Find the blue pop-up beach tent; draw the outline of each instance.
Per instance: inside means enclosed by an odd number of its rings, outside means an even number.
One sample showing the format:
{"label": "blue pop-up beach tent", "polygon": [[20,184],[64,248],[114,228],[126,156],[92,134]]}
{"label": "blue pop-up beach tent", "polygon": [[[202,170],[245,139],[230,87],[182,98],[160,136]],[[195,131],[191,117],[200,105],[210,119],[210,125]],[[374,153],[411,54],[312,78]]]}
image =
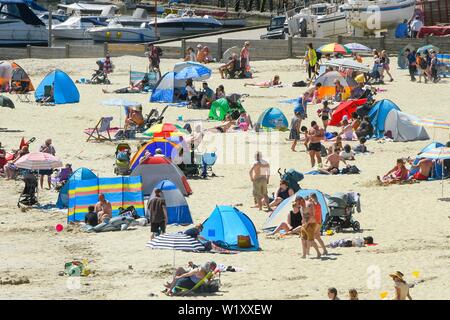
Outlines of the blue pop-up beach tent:
{"label": "blue pop-up beach tent", "polygon": [[70,176],[68,180],[60,190],[56,206],[61,209],[66,208],[68,207],[69,201],[69,194],[68,196],[70,180],[71,181],[77,181],[88,180],[97,178],[97,175],[95,174],[90,170],[86,168],[83,167],[78,169]]}
{"label": "blue pop-up beach tent", "polygon": [[288,121],[286,117],[280,109],[273,107],[266,109],[260,116],[256,124],[264,129],[275,130],[282,130],[287,129],[288,125]]}
{"label": "blue pop-up beach tent", "polygon": [[[222,243],[224,248],[233,250],[250,251],[255,251],[259,250],[259,244],[256,229],[253,223],[248,216],[236,208],[231,206],[217,206],[214,210],[203,224],[203,231],[201,232],[201,236],[210,241],[214,241],[219,244]],[[242,248],[238,246],[238,236],[250,236],[251,246],[250,248]]]}
{"label": "blue pop-up beach tent", "polygon": [[396,110],[400,111],[400,108],[394,103],[390,100],[384,99],[377,102],[371,109],[368,115],[370,118],[371,123],[374,129],[375,134],[377,138],[382,137],[385,130],[385,125],[386,119],[388,115],[392,110]]}
{"label": "blue pop-up beach tent", "polygon": [[313,189],[300,189],[297,193],[286,199],[282,201],[274,211],[270,215],[265,222],[263,226],[263,231],[271,232],[283,222],[286,222],[289,214],[292,209],[291,203],[295,200],[297,195],[305,198],[309,196],[313,193],[317,195],[318,200],[322,210],[322,221],[324,222],[329,211],[326,200],[324,195],[321,191]]}
{"label": "blue pop-up beach tent", "polygon": [[[422,149],[418,154],[413,163],[415,165],[417,165],[421,158],[421,154],[429,151],[433,149],[445,147],[445,145],[439,142],[432,142]],[[443,173],[443,171],[442,164],[438,162],[435,162],[432,169],[430,178],[435,179],[442,179],[444,173],[444,176],[450,173],[445,172],[445,169]],[[419,169],[418,168],[414,168],[409,171],[409,176],[412,176],[417,173]]]}
{"label": "blue pop-up beach tent", "polygon": [[[185,197],[184,196],[174,183],[169,180],[163,180],[155,186],[155,189],[160,189],[162,192],[162,196],[165,201],[167,210],[168,220],[167,224],[171,224],[188,225],[193,223],[191,213]],[[155,197],[154,191],[149,199],[151,199]]]}
{"label": "blue pop-up beach tent", "polygon": [[78,90],[75,84],[69,76],[64,72],[58,69],[56,69],[48,74],[41,82],[36,90],[35,95],[36,100],[41,100],[44,96],[46,86],[52,86],[53,88],[54,103],[57,104],[78,103],[80,99],[80,95]]}

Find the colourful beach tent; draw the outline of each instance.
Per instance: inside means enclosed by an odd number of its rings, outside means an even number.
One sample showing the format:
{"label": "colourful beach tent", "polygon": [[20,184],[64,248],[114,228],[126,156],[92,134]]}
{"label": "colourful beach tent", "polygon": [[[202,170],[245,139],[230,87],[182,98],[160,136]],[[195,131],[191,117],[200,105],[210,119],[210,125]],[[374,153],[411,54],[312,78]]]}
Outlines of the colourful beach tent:
{"label": "colourful beach tent", "polygon": [[[163,180],[158,183],[155,188],[162,190],[162,197],[164,198],[166,205],[168,217],[168,224],[188,225],[193,223],[190,210],[188,205],[186,199],[181,192],[174,183],[169,180]],[[155,195],[153,191],[150,199],[154,199]]]}
{"label": "colourful beach tent", "polygon": [[77,103],[80,99],[80,95],[78,90],[75,84],[69,76],[64,72],[58,69],[51,72],[43,79],[39,85],[36,90],[35,95],[36,100],[39,100],[43,98],[45,93],[45,86],[52,86],[53,88],[54,104],[60,104]]}
{"label": "colourful beach tent", "polygon": [[300,189],[297,193],[286,199],[282,201],[279,205],[269,216],[266,220],[262,228],[265,232],[271,232],[283,222],[286,222],[289,214],[292,209],[292,203],[295,199],[297,195],[301,196],[305,198],[310,195],[314,193],[316,194],[322,210],[322,222],[324,222],[329,211],[326,200],[324,195],[321,191],[313,189]]}
{"label": "colourful beach tent", "polygon": [[[214,210],[202,225],[203,225],[203,229],[200,235],[209,241],[213,241],[217,244],[226,249],[245,251],[256,251],[260,249],[256,229],[250,218],[245,214],[236,208],[231,206],[217,206]],[[246,236],[250,238],[250,248],[245,248],[239,247],[238,242],[238,236]]]}
{"label": "colourful beach tent", "polygon": [[0,92],[6,92],[9,87],[9,89],[13,86],[14,82],[16,85],[21,87],[21,92],[26,92],[33,91],[34,88],[28,75],[25,70],[21,67],[17,63],[8,61],[0,61]]}
{"label": "colourful beach tent", "polygon": [[283,112],[279,108],[272,107],[265,110],[260,116],[255,126],[264,130],[278,130],[282,131],[287,130],[288,126],[289,126],[288,121],[286,117]]}
{"label": "colourful beach tent", "polygon": [[239,101],[236,102],[236,108],[231,108],[229,101],[225,98],[221,98],[213,102],[210,109],[209,116],[208,116],[210,120],[214,120],[223,121],[225,118],[227,114],[229,114],[235,110],[236,110],[240,113],[245,112],[245,110]]}
{"label": "colourful beach tent", "polygon": [[63,208],[67,208],[69,203],[69,194],[68,196],[69,188],[69,182],[72,181],[76,181],[89,180],[96,179],[97,175],[93,173],[90,169],[82,167],[74,171],[68,180],[60,190],[58,197],[57,204],[56,204],[58,208],[62,209]]}
{"label": "colourful beach tent", "polygon": [[316,79],[315,84],[320,83],[321,87],[318,90],[318,98],[323,99],[327,97],[335,97],[335,80],[339,80],[340,84],[345,88],[344,98],[350,97],[352,89],[357,86],[357,82],[351,77],[337,71],[330,71],[323,74]]}
{"label": "colourful beach tent", "polygon": [[163,155],[169,158],[173,158],[176,154],[175,153],[178,148],[178,144],[175,142],[164,138],[156,137],[158,138],[153,138],[141,147],[133,156],[130,163],[130,169],[133,170],[138,166],[140,159],[144,156],[146,151],[149,151],[152,155],[156,155],[156,149],[161,149]]}

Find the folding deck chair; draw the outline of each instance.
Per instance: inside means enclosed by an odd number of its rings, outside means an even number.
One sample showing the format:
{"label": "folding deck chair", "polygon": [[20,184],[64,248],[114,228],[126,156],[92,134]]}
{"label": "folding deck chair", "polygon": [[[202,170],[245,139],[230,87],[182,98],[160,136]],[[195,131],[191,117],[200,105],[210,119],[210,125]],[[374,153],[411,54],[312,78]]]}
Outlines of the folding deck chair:
{"label": "folding deck chair", "polygon": [[29,90],[29,81],[22,80],[20,83],[14,82],[12,85],[11,93],[12,92],[16,94],[16,101],[22,102],[25,103],[32,103],[31,94]]}
{"label": "folding deck chair", "polygon": [[86,129],[84,132],[89,135],[89,136],[86,141],[94,140],[99,142],[106,141],[112,141],[111,134],[112,131],[117,131],[117,128],[111,128],[110,126],[111,122],[113,119],[113,117],[102,117],[98,122],[94,128]]}

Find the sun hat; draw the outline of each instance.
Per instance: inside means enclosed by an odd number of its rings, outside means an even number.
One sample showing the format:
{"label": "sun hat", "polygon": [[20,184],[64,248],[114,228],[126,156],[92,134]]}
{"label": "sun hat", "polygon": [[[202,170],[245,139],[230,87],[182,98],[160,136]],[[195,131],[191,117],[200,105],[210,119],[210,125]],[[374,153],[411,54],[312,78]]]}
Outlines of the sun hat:
{"label": "sun hat", "polygon": [[402,281],[404,281],[403,277],[404,275],[402,272],[398,271],[395,272],[388,275],[391,276],[389,277],[395,278],[395,277],[401,280]]}

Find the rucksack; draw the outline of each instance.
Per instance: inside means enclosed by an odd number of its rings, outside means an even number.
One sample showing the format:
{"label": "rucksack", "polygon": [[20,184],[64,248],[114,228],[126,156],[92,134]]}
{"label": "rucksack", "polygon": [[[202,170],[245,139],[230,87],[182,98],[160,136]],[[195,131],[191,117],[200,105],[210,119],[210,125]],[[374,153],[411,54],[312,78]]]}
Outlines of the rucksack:
{"label": "rucksack", "polygon": [[419,65],[421,69],[426,69],[427,67],[427,63],[425,59],[421,58],[418,59],[420,59],[419,61]]}

